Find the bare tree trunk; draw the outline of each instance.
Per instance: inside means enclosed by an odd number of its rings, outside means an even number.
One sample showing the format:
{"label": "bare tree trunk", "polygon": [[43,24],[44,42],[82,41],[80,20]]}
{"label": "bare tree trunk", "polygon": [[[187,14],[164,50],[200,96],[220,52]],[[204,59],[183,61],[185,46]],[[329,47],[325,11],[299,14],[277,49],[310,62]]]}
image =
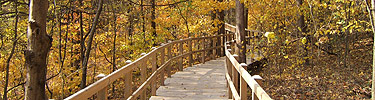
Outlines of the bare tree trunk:
{"label": "bare tree trunk", "polygon": [[28,41],[27,50],[25,50],[25,65],[27,69],[27,78],[25,88],[26,86],[25,96],[25,100],[46,100],[47,98],[46,94],[45,93],[45,88],[46,78],[47,66],[46,61],[48,53],[50,50],[52,39],[51,37],[47,35],[46,30],[46,20],[48,8],[48,0],[30,0],[29,17],[29,22],[27,35]]}
{"label": "bare tree trunk", "polygon": [[244,41],[245,39],[245,29],[244,9],[244,5],[240,0],[236,0],[236,28],[237,26],[236,35],[236,43],[235,54],[239,55],[239,60],[238,58],[239,63],[246,63],[246,49]]}
{"label": "bare tree trunk", "polygon": [[[225,29],[224,24],[225,26],[224,16],[225,18],[224,13],[224,12],[225,11],[221,10],[216,12],[218,12],[218,19],[219,19],[221,23],[218,25],[219,31],[218,30],[218,35],[225,34]],[[222,49],[218,49],[218,55],[223,56],[224,56],[224,46]],[[216,39],[218,40],[217,43],[218,41],[218,45],[223,45],[224,43],[224,38],[222,42],[220,39],[221,38]],[[219,2],[223,2],[223,0],[218,0]]]}
{"label": "bare tree trunk", "polygon": [[82,66],[82,77],[81,84],[80,88],[82,89],[86,87],[86,83],[87,69],[87,65],[91,49],[92,41],[96,30],[96,26],[98,23],[99,18],[101,13],[103,4],[103,0],[99,0],[99,3],[97,12],[95,16],[95,18],[93,22],[93,24],[89,33],[88,32],[89,36],[89,37],[86,50],[84,60]]}
{"label": "bare tree trunk", "polygon": [[3,97],[2,99],[5,100],[7,100],[7,94],[8,90],[7,89],[9,82],[9,70],[10,62],[14,54],[17,43],[18,38],[17,40],[18,34],[17,35],[18,23],[18,16],[17,12],[18,14],[17,4],[17,0],[14,1],[15,13],[16,11],[15,19],[14,34],[13,43],[10,55],[9,56],[7,59],[6,64],[6,74],[5,81],[7,82],[5,82]]}
{"label": "bare tree trunk", "polygon": [[[372,82],[372,86],[371,90],[372,88],[371,92],[372,96],[372,100],[375,100],[375,80],[374,82],[375,78],[375,73],[374,75],[375,71],[375,41],[374,41],[373,46],[373,67],[372,71],[373,69]],[[372,19],[371,21],[372,29],[374,36],[374,40],[375,40],[375,24],[374,26],[375,18],[375,10],[374,12],[375,6],[375,0],[371,0],[371,9],[373,10],[367,9],[370,11],[371,11],[370,19]]]}
{"label": "bare tree trunk", "polygon": [[152,30],[153,28],[152,32],[153,38],[152,37],[153,44],[151,45],[156,46],[157,46],[155,39],[156,39],[157,35],[156,31],[156,27],[155,18],[156,20],[155,14],[156,10],[155,9],[155,0],[151,0],[152,6],[151,19],[152,19],[151,24]]}

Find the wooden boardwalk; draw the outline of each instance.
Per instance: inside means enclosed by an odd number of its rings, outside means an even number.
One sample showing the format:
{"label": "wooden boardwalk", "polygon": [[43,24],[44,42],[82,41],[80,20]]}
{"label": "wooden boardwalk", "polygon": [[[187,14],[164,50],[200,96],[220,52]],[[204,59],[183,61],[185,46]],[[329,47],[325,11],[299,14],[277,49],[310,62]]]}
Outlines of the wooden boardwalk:
{"label": "wooden boardwalk", "polygon": [[225,77],[225,63],[224,56],[215,60],[209,61],[203,64],[198,64],[191,67],[186,68],[182,71],[176,73],[169,78],[165,79],[165,86],[161,86],[156,92],[156,96],[152,96],[149,100],[207,100],[221,100],[225,99],[228,100],[227,91],[227,87]]}

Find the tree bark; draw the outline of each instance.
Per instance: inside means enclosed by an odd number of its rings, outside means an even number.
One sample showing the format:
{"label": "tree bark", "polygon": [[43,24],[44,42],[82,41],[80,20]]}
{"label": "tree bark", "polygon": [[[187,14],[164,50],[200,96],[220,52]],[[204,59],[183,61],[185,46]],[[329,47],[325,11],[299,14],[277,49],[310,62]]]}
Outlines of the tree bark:
{"label": "tree bark", "polygon": [[[375,78],[375,41],[372,42],[374,42],[373,45],[373,67],[372,71],[373,69],[372,75],[373,73],[372,78],[372,86],[371,90],[372,88],[371,92],[372,96],[372,100],[375,100],[375,80],[374,82]],[[373,39],[375,40],[375,24],[374,26],[375,18],[375,10],[374,12],[375,6],[375,0],[371,0],[371,9],[367,9],[370,11],[371,11],[370,19],[371,17],[372,21],[371,19],[372,24],[371,22],[372,26],[372,30],[374,35]],[[366,1],[367,3],[367,0]]]}
{"label": "tree bark", "polygon": [[152,6],[151,19],[152,19],[151,23],[152,31],[153,39],[152,37],[153,44],[151,45],[156,46],[157,46],[155,39],[156,39],[157,35],[156,31],[156,27],[155,18],[156,20],[155,14],[156,10],[155,7],[156,3],[155,5],[155,0],[151,0]]}
{"label": "tree bark", "polygon": [[9,56],[7,59],[6,64],[6,73],[5,82],[6,80],[3,93],[3,98],[1,99],[6,100],[7,100],[7,94],[8,90],[7,89],[9,82],[9,70],[10,62],[15,52],[16,44],[17,46],[17,42],[18,38],[17,40],[18,34],[17,35],[18,23],[18,16],[17,12],[18,12],[17,6],[17,2],[16,0],[14,1],[15,13],[16,11],[15,19],[14,34],[13,43],[10,55]]}
{"label": "tree bark", "polygon": [[[218,30],[218,35],[225,34],[225,25],[224,27],[225,23],[224,19],[225,15],[224,17],[224,11],[222,10],[217,11],[218,13],[218,19],[220,20],[220,24],[218,26],[219,32]],[[218,49],[218,55],[223,56],[224,56],[225,52],[224,54],[224,49],[226,48],[222,47],[224,48]],[[224,45],[224,38],[222,42],[219,37],[218,39],[216,39],[218,40],[217,43],[218,41],[218,45]],[[219,2],[223,2],[223,0],[218,0]]]}
{"label": "tree bark", "polygon": [[235,54],[239,55],[239,63],[246,63],[246,49],[244,39],[245,41],[245,29],[244,9],[244,5],[240,0],[236,0],[236,30],[236,34],[235,32],[236,39]]}
{"label": "tree bark", "polygon": [[96,26],[98,23],[99,18],[101,13],[103,4],[103,0],[99,0],[99,3],[97,12],[94,19],[93,24],[89,33],[88,32],[89,36],[89,37],[86,50],[84,60],[82,66],[82,74],[81,87],[80,85],[81,89],[82,89],[86,87],[86,83],[87,71],[87,65],[91,49],[92,43],[93,38],[96,30]]}
{"label": "tree bark", "polygon": [[29,17],[29,21],[27,35],[28,41],[27,50],[25,50],[25,65],[27,69],[27,76],[25,88],[26,89],[25,94],[25,100],[46,100],[47,98],[46,94],[45,93],[45,88],[46,78],[47,66],[46,61],[48,53],[50,50],[52,39],[46,32],[46,20],[48,8],[48,0],[30,0]]}

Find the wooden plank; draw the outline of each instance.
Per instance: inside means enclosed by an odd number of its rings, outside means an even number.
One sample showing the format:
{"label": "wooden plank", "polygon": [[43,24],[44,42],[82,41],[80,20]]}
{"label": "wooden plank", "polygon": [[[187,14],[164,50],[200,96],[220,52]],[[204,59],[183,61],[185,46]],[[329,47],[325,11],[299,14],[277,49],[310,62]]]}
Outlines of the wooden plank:
{"label": "wooden plank", "polygon": [[[172,57],[171,49],[172,51],[171,47],[173,45],[168,46],[167,50],[168,56],[169,61]],[[172,67],[169,63],[168,66],[166,69],[166,70],[168,77],[171,77],[171,67]]]}
{"label": "wooden plank", "polygon": [[234,67],[234,71],[235,69],[237,73],[244,73],[240,76],[246,81],[247,84],[254,92],[259,99],[264,100],[272,100],[269,96],[259,85],[243,67],[240,67],[240,65],[237,61],[230,53],[227,49],[226,47],[225,53],[226,51],[226,56],[228,57],[230,62],[231,62]]}
{"label": "wooden plank", "polygon": [[[127,97],[131,96],[132,92],[132,86],[133,88],[132,81],[132,69],[131,71],[125,74],[125,90],[124,88],[125,93],[123,94],[125,94],[125,98],[129,98]],[[127,59],[126,64],[130,64],[131,62],[132,61],[128,60]]]}
{"label": "wooden plank", "polygon": [[162,69],[163,71],[171,61],[173,59],[171,59],[169,60],[160,67],[154,72],[151,74],[149,78],[147,78],[147,80],[141,84],[141,86],[128,98],[126,99],[129,100],[136,100],[137,98],[137,96],[141,95],[142,91],[143,93],[147,86],[148,85],[152,82],[150,81],[154,81],[156,77],[156,75],[160,73]]}
{"label": "wooden plank", "polygon": [[[151,60],[152,68],[152,73],[154,73],[156,71],[157,67],[157,58],[156,60],[157,56],[156,54],[154,55],[153,55]],[[151,86],[151,96],[155,96],[156,94],[156,81],[152,81]]]}
{"label": "wooden plank", "polygon": [[191,67],[193,63],[193,58],[192,54],[193,56],[192,49],[192,41],[191,38],[188,42],[189,54],[190,52],[189,57],[189,67]]}
{"label": "wooden plank", "polygon": [[203,38],[201,43],[202,47],[202,51],[203,50],[201,54],[202,56],[202,61],[200,62],[204,64],[205,62],[205,57],[206,53],[205,55],[206,51],[205,47],[206,49],[206,43],[205,38]]}
{"label": "wooden plank", "polygon": [[[163,49],[165,48],[161,49],[160,53],[161,53],[160,61],[161,59],[160,63],[161,62],[160,66],[164,64],[165,64],[165,49]],[[163,69],[162,68],[160,75],[160,85],[163,86],[164,86],[164,82],[165,78],[164,79],[165,74],[165,70]]]}
{"label": "wooden plank", "polygon": [[[181,57],[178,62],[178,70],[181,71],[183,70],[183,57]],[[185,42],[180,42],[179,47],[179,55],[182,55],[183,53],[183,43]]]}
{"label": "wooden plank", "polygon": [[[140,66],[139,66],[141,74],[140,81],[140,83],[142,83],[146,81],[147,75],[147,61],[145,58],[144,62],[143,60],[141,64],[140,62]],[[146,100],[146,93],[147,92],[143,91],[140,96],[140,99],[142,100]]]}
{"label": "wooden plank", "polygon": [[[247,85],[243,77],[241,77],[240,78],[240,94],[241,100],[247,100]],[[245,69],[246,71],[247,65],[245,63],[241,63],[241,67]],[[241,76],[244,74],[247,74],[248,72],[244,73],[240,73]]]}

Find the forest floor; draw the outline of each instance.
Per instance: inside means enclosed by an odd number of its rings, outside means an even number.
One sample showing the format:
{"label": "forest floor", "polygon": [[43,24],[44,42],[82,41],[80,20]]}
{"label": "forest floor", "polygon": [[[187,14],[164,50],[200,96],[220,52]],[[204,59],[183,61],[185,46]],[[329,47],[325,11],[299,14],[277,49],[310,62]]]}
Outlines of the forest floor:
{"label": "forest floor", "polygon": [[[347,59],[347,66],[344,66],[343,58],[344,50],[339,51],[338,56],[328,54],[316,48],[311,48],[315,51],[310,52],[313,58],[309,60],[309,65],[301,64],[296,66],[292,65],[292,61],[282,57],[276,58],[272,58],[278,60],[269,60],[268,64],[260,74],[263,78],[264,84],[262,86],[271,97],[275,99],[308,99],[367,99],[371,98],[371,94],[370,90],[371,86],[372,64],[372,47],[373,39],[369,36],[364,36],[362,37],[355,37],[349,45],[349,53]],[[345,45],[340,45],[336,47],[344,48]],[[293,59],[290,56],[289,59]],[[340,43],[344,44],[344,42]]]}

